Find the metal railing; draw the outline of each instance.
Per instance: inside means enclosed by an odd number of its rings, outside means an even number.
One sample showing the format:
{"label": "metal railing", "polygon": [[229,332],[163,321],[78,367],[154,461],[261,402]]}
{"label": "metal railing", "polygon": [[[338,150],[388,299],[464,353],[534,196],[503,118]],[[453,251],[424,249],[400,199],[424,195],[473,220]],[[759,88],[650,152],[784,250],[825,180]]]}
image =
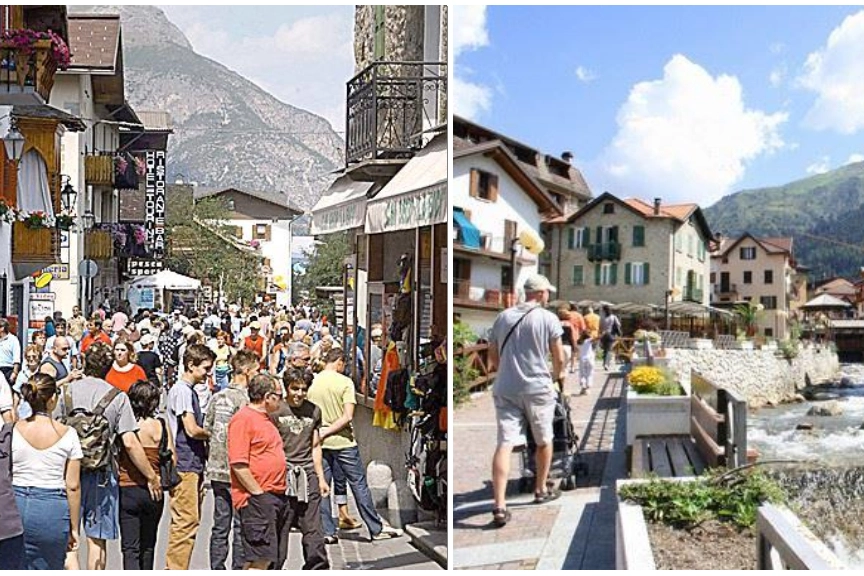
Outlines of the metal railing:
{"label": "metal railing", "polygon": [[388,62],[383,61],[371,64],[347,82],[346,137],[346,165],[367,160],[390,159],[409,159],[423,146],[423,131],[442,123],[441,108],[446,93],[447,81],[447,64],[443,62]]}
{"label": "metal railing", "polygon": [[605,243],[596,243],[589,246],[588,251],[588,261],[614,260],[619,260],[621,255],[621,244],[618,242],[607,242]]}

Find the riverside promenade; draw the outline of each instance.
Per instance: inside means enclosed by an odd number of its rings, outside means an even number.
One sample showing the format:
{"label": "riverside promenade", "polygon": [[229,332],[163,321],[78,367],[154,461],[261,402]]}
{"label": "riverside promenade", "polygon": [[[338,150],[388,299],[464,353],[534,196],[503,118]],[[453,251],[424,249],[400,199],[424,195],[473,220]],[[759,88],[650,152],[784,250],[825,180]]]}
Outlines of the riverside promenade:
{"label": "riverside promenade", "polygon": [[[615,525],[616,507],[615,484],[618,479],[626,477],[624,380],[621,373],[597,370],[588,395],[570,395],[571,416],[580,439],[582,457],[589,467],[588,475],[579,475],[576,490],[563,492],[558,500],[540,505],[533,504],[533,494],[518,494],[517,484],[521,471],[521,454],[514,453],[508,490],[508,506],[513,518],[504,528],[495,528],[491,523],[492,496],[491,463],[496,443],[496,428],[493,402],[489,391],[479,393],[455,412],[453,437],[454,453],[454,545],[452,566],[457,569],[596,569],[615,569]],[[564,391],[577,391],[576,374],[569,374]]]}

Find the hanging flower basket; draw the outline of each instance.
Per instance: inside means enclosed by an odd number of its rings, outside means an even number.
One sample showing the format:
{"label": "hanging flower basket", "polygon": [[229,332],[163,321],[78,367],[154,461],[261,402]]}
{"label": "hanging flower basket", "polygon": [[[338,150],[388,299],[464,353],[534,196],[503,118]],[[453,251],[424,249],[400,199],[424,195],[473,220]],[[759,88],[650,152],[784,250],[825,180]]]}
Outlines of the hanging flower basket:
{"label": "hanging flower basket", "polygon": [[62,70],[66,70],[71,62],[71,55],[68,46],[62,37],[52,31],[43,32],[30,29],[13,29],[4,31],[0,36],[0,46],[9,49],[14,49],[17,53],[15,64],[22,77],[26,77],[29,72],[30,62],[30,56],[36,49],[37,43],[44,41],[50,41],[51,55],[57,67]]}
{"label": "hanging flower basket", "polygon": [[62,213],[57,215],[55,219],[57,229],[69,231],[75,224],[76,220],[74,214]]}

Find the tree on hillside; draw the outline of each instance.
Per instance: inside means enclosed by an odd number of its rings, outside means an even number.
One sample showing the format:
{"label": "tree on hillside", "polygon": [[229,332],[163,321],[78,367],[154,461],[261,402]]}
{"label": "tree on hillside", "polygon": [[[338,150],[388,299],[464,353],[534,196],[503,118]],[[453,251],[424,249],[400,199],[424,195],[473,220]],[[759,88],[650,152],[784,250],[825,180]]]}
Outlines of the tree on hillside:
{"label": "tree on hillside", "polygon": [[325,299],[318,302],[315,292],[315,287],[334,286],[342,287],[343,283],[344,265],[345,258],[352,253],[351,246],[347,232],[339,232],[323,236],[321,240],[316,242],[312,249],[303,253],[309,263],[305,273],[295,277],[295,294],[299,294],[302,290],[308,291],[310,299],[323,309],[332,309],[332,301]]}
{"label": "tree on hillside", "polygon": [[228,208],[216,198],[205,198],[193,203],[191,193],[168,194],[166,234],[168,246],[166,265],[171,269],[209,283],[215,289],[221,287],[229,301],[241,299],[245,302],[253,301],[259,287],[255,281],[259,276],[261,257],[251,249],[246,250],[231,240],[235,235],[234,227],[227,224]]}

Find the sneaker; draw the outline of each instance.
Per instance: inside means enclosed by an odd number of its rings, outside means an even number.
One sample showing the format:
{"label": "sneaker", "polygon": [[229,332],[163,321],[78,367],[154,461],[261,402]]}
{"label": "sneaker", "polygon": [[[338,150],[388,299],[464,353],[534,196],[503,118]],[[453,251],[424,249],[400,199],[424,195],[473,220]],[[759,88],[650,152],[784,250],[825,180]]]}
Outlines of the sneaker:
{"label": "sneaker", "polygon": [[335,534],[330,536],[326,536],[324,537],[324,541],[325,545],[332,545],[337,543],[338,542],[338,538]]}
{"label": "sneaker", "polygon": [[372,536],[372,541],[382,540],[399,537],[403,535],[403,530],[391,526],[385,523],[382,528],[381,532]]}

